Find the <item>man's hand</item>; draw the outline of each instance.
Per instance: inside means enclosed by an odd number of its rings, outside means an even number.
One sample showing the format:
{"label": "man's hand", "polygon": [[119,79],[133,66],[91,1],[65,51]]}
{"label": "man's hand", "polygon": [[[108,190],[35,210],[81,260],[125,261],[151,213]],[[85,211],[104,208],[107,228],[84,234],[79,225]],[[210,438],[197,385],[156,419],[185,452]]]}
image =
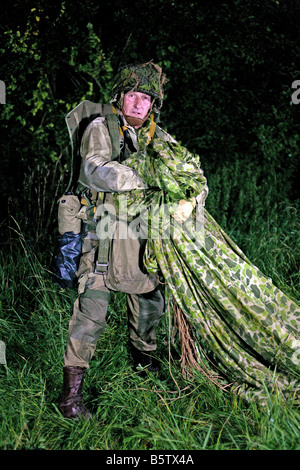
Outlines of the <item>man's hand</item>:
{"label": "man's hand", "polygon": [[192,198],[187,201],[188,200],[183,200],[183,199],[179,201],[178,206],[176,210],[172,215],[173,218],[179,223],[184,223],[190,216],[192,212],[196,205],[196,199],[197,198],[193,197]]}

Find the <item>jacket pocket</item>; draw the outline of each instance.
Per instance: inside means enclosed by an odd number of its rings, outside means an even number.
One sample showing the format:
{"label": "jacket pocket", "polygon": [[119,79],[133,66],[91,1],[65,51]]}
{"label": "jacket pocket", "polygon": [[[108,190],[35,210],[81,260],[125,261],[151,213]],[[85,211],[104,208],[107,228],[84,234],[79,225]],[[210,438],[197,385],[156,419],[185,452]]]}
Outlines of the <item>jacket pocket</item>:
{"label": "jacket pocket", "polygon": [[[120,226],[125,222],[117,221],[118,229],[116,232],[116,237],[111,242],[108,274],[105,282],[107,287],[110,289],[127,293],[137,294],[149,292],[155,289],[159,283],[157,274],[148,274],[143,264],[143,256],[146,244],[146,240],[132,237],[127,232],[127,237],[123,238],[117,237],[120,232]],[[124,234],[124,230],[120,233]]]}

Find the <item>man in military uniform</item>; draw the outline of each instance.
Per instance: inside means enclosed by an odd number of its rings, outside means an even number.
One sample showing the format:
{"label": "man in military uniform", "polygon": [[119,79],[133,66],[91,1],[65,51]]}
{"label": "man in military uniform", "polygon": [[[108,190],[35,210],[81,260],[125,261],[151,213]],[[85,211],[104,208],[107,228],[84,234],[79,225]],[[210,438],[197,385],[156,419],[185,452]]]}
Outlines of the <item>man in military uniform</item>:
{"label": "man in military uniform", "polygon": [[[157,371],[157,365],[151,357],[157,346],[155,330],[164,312],[164,300],[160,289],[158,275],[149,274],[141,267],[146,240],[141,238],[131,237],[129,232],[127,237],[118,237],[124,222],[118,219],[114,221],[114,236],[110,243],[108,270],[97,271],[97,253],[102,240],[99,245],[98,230],[87,230],[83,240],[82,254],[77,274],[79,279],[79,296],[74,305],[74,310],[70,321],[67,345],[64,358],[64,380],[62,397],[59,407],[65,417],[76,418],[80,416],[91,417],[83,404],[82,391],[84,374],[93,355],[98,340],[105,327],[105,319],[111,290],[125,292],[127,296],[129,335],[135,367],[139,364],[151,371]],[[112,144],[105,115],[99,116],[88,125],[82,137],[80,151],[82,160],[79,178],[79,185],[82,191],[87,191],[93,200],[113,206],[112,194],[141,189],[146,189],[146,185],[135,170],[126,166],[126,160],[132,152],[140,150],[143,132],[147,135],[148,142],[156,138],[171,141],[175,140],[157,125],[157,120],[163,100],[163,88],[165,77],[158,65],[149,62],[141,65],[123,67],[117,76],[113,89],[111,102],[118,117],[120,128],[120,154],[116,160],[112,155]]]}

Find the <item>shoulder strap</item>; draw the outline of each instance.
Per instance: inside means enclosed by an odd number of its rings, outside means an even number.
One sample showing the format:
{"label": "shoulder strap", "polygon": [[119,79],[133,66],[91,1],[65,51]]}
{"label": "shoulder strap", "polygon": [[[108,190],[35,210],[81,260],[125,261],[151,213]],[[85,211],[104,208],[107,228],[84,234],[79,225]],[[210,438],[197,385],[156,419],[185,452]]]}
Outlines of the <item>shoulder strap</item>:
{"label": "shoulder strap", "polygon": [[119,122],[118,115],[114,113],[106,115],[106,119],[111,140],[112,148],[112,159],[115,159],[119,157],[120,153],[120,126]]}
{"label": "shoulder strap", "polygon": [[73,190],[76,185],[78,180],[81,161],[80,156],[80,144],[85,129],[89,123],[99,116],[105,116],[107,120],[109,133],[111,138],[113,153],[113,158],[117,158],[120,151],[119,136],[118,117],[112,105],[108,104],[95,103],[88,100],[84,100],[79,104],[65,116],[65,119],[71,143],[71,149],[72,157],[69,183],[66,192]]}

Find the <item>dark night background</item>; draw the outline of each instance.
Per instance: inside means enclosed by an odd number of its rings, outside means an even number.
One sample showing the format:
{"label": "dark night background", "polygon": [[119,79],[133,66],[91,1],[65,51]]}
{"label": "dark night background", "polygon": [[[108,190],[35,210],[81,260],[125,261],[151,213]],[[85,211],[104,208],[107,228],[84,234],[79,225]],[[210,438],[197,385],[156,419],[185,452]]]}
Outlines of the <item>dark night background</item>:
{"label": "dark night background", "polygon": [[3,238],[13,236],[8,228],[16,222],[27,239],[36,244],[49,247],[56,230],[56,202],[68,183],[70,163],[70,148],[63,116],[82,99],[109,101],[111,80],[117,68],[125,63],[153,60],[161,65],[168,77],[165,102],[161,115],[161,125],[191,150],[199,154],[210,188],[207,206],[223,227],[243,242],[243,234],[249,233],[256,217],[268,218],[271,213],[291,205],[298,207],[299,196],[298,173],[299,149],[299,106],[291,104],[292,82],[300,78],[299,49],[299,1],[274,1],[236,0],[226,1],[146,0],[127,2],[120,0],[52,1],[10,1],[1,16],[1,44],[0,79],[6,83],[6,104],[1,105],[1,160],[2,228]]}

